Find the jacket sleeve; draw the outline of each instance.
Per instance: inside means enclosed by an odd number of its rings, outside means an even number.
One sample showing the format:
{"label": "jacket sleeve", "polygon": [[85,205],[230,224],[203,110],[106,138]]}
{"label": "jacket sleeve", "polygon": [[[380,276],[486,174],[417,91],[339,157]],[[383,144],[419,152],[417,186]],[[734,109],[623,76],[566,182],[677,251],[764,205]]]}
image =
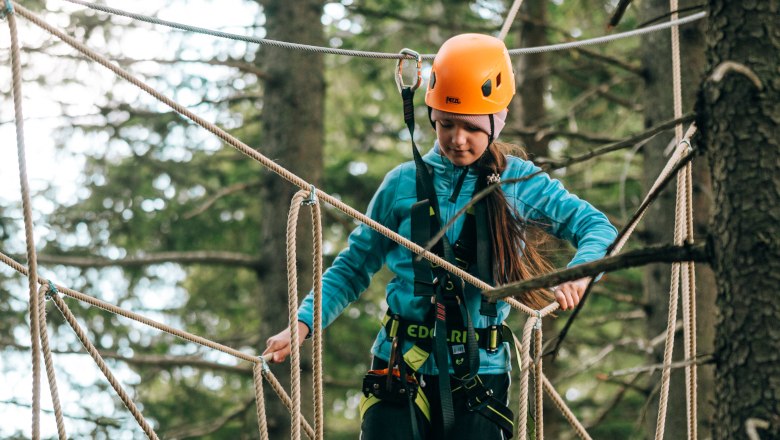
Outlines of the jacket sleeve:
{"label": "jacket sleeve", "polygon": [[[608,247],[614,240],[617,235],[617,231],[604,214],[595,208],[591,204],[568,192],[558,180],[551,179],[547,173],[540,173],[518,187],[517,198],[530,209],[524,214],[531,220],[540,221],[550,233],[573,244],[578,249],[567,267],[589,262],[603,257]],[[541,170],[527,161],[523,168],[525,176]]]}
{"label": "jacket sleeve", "polygon": [[[322,291],[323,327],[330,325],[351,302],[355,301],[368,286],[373,275],[383,266],[388,251],[394,242],[362,223],[348,237],[348,247],[341,251],[332,264],[323,275]],[[393,230],[397,231],[397,220],[393,213],[393,207],[398,179],[398,168],[388,173],[369,204],[366,215],[372,219]],[[303,301],[298,312],[298,320],[306,324],[311,331],[313,320],[313,292],[310,292]]]}

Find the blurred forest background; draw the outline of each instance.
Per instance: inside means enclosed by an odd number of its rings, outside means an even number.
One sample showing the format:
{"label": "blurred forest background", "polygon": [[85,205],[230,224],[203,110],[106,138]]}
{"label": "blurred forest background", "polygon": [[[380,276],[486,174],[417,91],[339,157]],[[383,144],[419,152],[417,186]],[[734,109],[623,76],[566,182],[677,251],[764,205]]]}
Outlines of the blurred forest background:
{"label": "blurred forest background", "polygon": [[[30,115],[44,107],[54,148],[45,159],[29,144],[31,163],[67,164],[72,180],[35,182],[36,234],[42,273],[64,285],[248,353],[261,353],[267,338],[287,325],[284,229],[294,187],[61,43],[20,18],[24,85]],[[362,212],[386,171],[412,156],[394,79],[395,61],[297,52],[183,32],[93,11],[60,1],[19,2],[292,171]],[[553,167],[550,173],[572,191],[604,211],[619,229],[626,223],[666,161],[673,120],[669,30],[582,49],[515,57],[518,91],[502,139],[525,146],[534,161]],[[614,272],[598,284],[554,364],[547,361],[544,370],[595,439],[649,438],[655,430],[659,372],[624,370],[660,362],[668,306],[669,264]],[[497,34],[512,2],[507,0],[205,1],[168,0],[160,2],[109,2],[114,7],[236,33],[321,46],[388,52],[407,47],[430,54],[448,37],[465,32]],[[251,366],[69,299],[69,305],[162,437],[220,439],[257,438]],[[370,363],[369,348],[385,310],[384,287],[391,274],[379,272],[368,290],[325,333],[326,438],[356,439],[361,380]],[[143,435],[59,315],[50,308],[48,324],[64,404],[68,434],[75,438],[137,438]],[[617,22],[618,0],[525,0],[505,40],[509,48],[528,47],[600,36],[670,19],[667,1],[634,1]],[[26,280],[4,267],[0,271],[0,337],[2,388],[0,413],[19,414],[14,423],[0,425],[0,438],[29,437],[29,347]],[[698,265],[700,438],[708,438],[712,419],[712,366],[715,288],[708,268]],[[684,112],[690,116],[705,67],[703,21],[682,27]],[[628,246],[632,249],[672,241],[674,198],[672,188],[658,201]],[[0,205],[0,250],[26,262],[19,198],[5,198]],[[356,222],[330,207],[323,206],[326,266],[336,256]],[[684,438],[686,426],[682,369],[674,370],[666,439]],[[712,191],[701,163],[695,172],[696,234],[705,235]],[[0,74],[2,146],[11,152],[13,143],[10,74],[5,67]],[[303,219],[298,239],[301,295],[311,286],[310,230]],[[273,438],[286,438],[290,419],[274,394],[266,398]],[[427,150],[433,142],[421,91],[416,98],[418,145]],[[575,438],[573,433],[551,405],[545,412],[547,438]],[[616,152],[576,164],[566,159],[622,141]],[[565,266],[573,250],[565,243],[552,243],[547,250],[557,266]],[[569,314],[545,323],[545,337],[554,336]],[[683,13],[703,11],[700,2],[680,1]],[[10,65],[5,28],[0,55],[4,67]],[[289,363],[271,367],[280,378],[289,377]],[[524,317],[513,313],[510,325],[519,333]],[[4,185],[17,185],[16,177],[2,175]]]}

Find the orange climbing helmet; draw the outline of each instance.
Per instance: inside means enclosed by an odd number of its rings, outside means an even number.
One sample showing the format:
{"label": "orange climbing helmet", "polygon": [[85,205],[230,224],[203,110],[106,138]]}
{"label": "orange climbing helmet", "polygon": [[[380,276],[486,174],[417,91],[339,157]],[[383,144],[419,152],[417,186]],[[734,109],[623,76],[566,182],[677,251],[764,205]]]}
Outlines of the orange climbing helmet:
{"label": "orange climbing helmet", "polygon": [[515,83],[512,65],[507,49],[503,41],[488,35],[470,33],[458,35],[447,40],[441,47],[434,59],[425,101],[429,107],[450,113],[483,115],[497,113],[507,108],[515,93]]}

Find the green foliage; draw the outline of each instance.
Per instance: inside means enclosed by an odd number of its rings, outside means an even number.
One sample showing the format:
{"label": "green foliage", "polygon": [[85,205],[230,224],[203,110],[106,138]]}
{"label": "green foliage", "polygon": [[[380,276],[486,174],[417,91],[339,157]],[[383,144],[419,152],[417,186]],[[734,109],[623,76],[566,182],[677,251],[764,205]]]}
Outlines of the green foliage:
{"label": "green foliage", "polygon": [[[272,175],[165,109],[119,88],[107,91],[88,124],[67,123],[56,133],[62,150],[73,149],[78,139],[89,139],[82,177],[78,199],[46,216],[47,231],[41,253],[118,258],[173,251],[231,251],[263,259],[279,257],[262,253],[263,232],[256,226],[263,215],[285,215],[267,211],[259,191]],[[57,269],[66,284],[182,328],[241,349],[259,351],[268,335],[259,333],[258,308],[263,306],[258,280],[263,267],[169,264],[155,266],[73,270]],[[387,170],[412,157],[394,79],[395,61],[327,56],[326,141],[324,148],[323,189],[362,211]],[[147,414],[167,435],[200,432],[200,438],[253,438],[256,432],[250,375],[202,367],[128,364],[121,367],[137,376],[136,392]],[[464,31],[496,32],[510,2],[372,0],[340,3],[344,16],[326,21],[326,34],[332,45],[393,53],[406,46],[430,54],[449,36]],[[575,389],[579,397],[570,401],[576,413],[590,421],[620,392],[620,386],[596,380],[597,375],[643,362],[644,356],[634,343],[619,347],[596,366],[579,371],[583,360],[596,356],[605,344],[629,338],[645,337],[637,321],[617,318],[641,306],[614,299],[618,294],[641,300],[640,271],[626,271],[609,276],[592,297],[558,361],[564,379],[556,384],[562,393]],[[574,50],[550,55],[548,117],[540,129],[617,138],[642,130],[642,120],[636,109],[641,80],[634,74]],[[325,334],[327,438],[354,438],[359,428],[356,406],[361,378],[370,361],[369,350],[381,316],[385,285],[391,274],[381,271],[365,294]],[[224,67],[191,70],[186,63],[158,66],[152,80],[170,95],[203,97],[196,111],[211,115],[240,138],[262,151],[261,114],[263,90],[257,78],[246,71]],[[554,173],[570,188],[621,223],[640,199],[639,162],[624,163],[619,153]],[[101,349],[132,355],[206,355],[204,351],[93,308],[71,304]],[[601,35],[612,3],[594,2],[549,2],[549,38],[553,43],[568,38],[576,28],[583,37]],[[594,438],[629,438],[637,435],[635,422],[647,396],[630,387],[621,402],[593,428]],[[24,322],[23,298],[0,288],[0,335],[11,335]],[[330,246],[327,261],[342,247],[354,222],[326,208],[325,239]],[[113,27],[92,13],[73,13],[69,26],[85,40],[100,35],[109,41]],[[557,157],[575,156],[594,146],[575,137],[555,136],[551,154]],[[636,63],[637,40],[626,40],[590,50]],[[420,91],[417,96],[418,146],[427,150],[433,141]],[[15,224],[1,206],[0,239],[4,247],[20,236]],[[215,59],[254,63],[254,47],[239,56],[221,46]],[[52,338],[64,337],[70,350],[79,345],[63,331],[61,318],[51,315]],[[565,247],[554,256],[557,263],[564,266],[571,251]],[[512,327],[519,330],[525,317],[512,315]],[[1,271],[3,286],[14,286],[13,279]],[[607,95],[596,90],[603,84],[614,84]],[[629,15],[621,26],[631,28],[636,21]],[[192,49],[193,42],[184,40],[179,50]],[[61,61],[83,69],[82,61]],[[562,313],[556,324],[559,328],[568,314]],[[214,423],[224,423],[207,433]]]}

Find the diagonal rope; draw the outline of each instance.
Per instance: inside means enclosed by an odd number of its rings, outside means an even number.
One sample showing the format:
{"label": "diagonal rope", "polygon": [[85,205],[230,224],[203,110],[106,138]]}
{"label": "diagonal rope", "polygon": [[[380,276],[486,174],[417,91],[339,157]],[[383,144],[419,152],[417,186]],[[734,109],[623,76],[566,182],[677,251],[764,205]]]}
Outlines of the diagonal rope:
{"label": "diagonal rope", "polygon": [[67,440],[61,404],[59,399],[59,395],[53,361],[49,344],[46,315],[46,307],[44,299],[51,287],[42,285],[38,291],[38,300],[41,344],[47,376],[55,417],[58,435],[59,440]]}
{"label": "diagonal rope", "polygon": [[[146,15],[133,13],[119,9],[78,0],[65,0],[65,1],[110,14],[118,15],[153,24],[165,26],[189,32],[199,33],[229,39],[294,50],[356,57],[397,60],[412,57],[396,53],[391,53],[340,49],[280,41],[223,32],[161,19]],[[517,55],[565,50],[591,45],[608,43],[617,40],[659,31],[673,26],[686,24],[704,18],[706,13],[700,12],[681,19],[616,34],[578,41],[531,48],[521,48],[509,50],[509,55]],[[432,60],[436,54],[422,54],[422,58],[426,60]]]}
{"label": "diagonal rope", "polygon": [[124,404],[134,417],[139,425],[146,434],[149,439],[158,440],[158,437],[151,426],[145,419],[135,404],[112,373],[95,347],[89,340],[86,334],[78,323],[76,319],[60,296],[52,293],[51,297],[56,306],[76,334],[80,341],[97,365]]}
{"label": "diagonal rope", "polygon": [[31,332],[32,370],[32,439],[40,440],[40,341],[39,302],[38,294],[37,263],[32,217],[30,192],[27,173],[22,105],[23,101],[19,44],[15,12],[6,0],[8,22],[11,41],[11,54],[13,93],[19,175],[22,199],[27,259],[31,269],[28,277],[29,299],[29,313]]}
{"label": "diagonal rope", "polygon": [[[54,285],[58,292],[106,311],[135,321],[193,343],[216,350],[242,360],[254,363],[261,362],[257,357],[182,330],[171,327],[141,315],[121,308],[96,298],[60,285]],[[292,407],[290,398],[272,372],[268,369],[263,375],[288,409]],[[0,261],[25,276],[29,273],[28,269],[0,251]],[[300,421],[308,437],[314,440],[314,431],[304,418]],[[38,276],[38,283],[43,285],[48,283]]]}
{"label": "diagonal rope", "polygon": [[505,39],[518,12],[522,4],[523,0],[515,0],[509,11],[507,15],[497,38],[501,40]]}
{"label": "diagonal rope", "polygon": [[[17,12],[39,27],[56,36],[89,58],[105,67],[168,106],[181,115],[193,121],[252,159],[260,163],[273,172],[301,189],[308,190],[312,185],[233,136],[152,88],[96,52],[50,25],[26,9],[14,2]],[[458,276],[482,290],[492,290],[493,287],[449,262],[428,251],[342,202],[337,198],[318,190],[318,198],[328,203],[348,215],[360,221],[386,237],[400,244],[416,254]],[[511,298],[505,298],[505,302],[529,315],[535,315],[536,311]],[[542,311],[543,317],[557,309],[557,303],[553,303]]]}

